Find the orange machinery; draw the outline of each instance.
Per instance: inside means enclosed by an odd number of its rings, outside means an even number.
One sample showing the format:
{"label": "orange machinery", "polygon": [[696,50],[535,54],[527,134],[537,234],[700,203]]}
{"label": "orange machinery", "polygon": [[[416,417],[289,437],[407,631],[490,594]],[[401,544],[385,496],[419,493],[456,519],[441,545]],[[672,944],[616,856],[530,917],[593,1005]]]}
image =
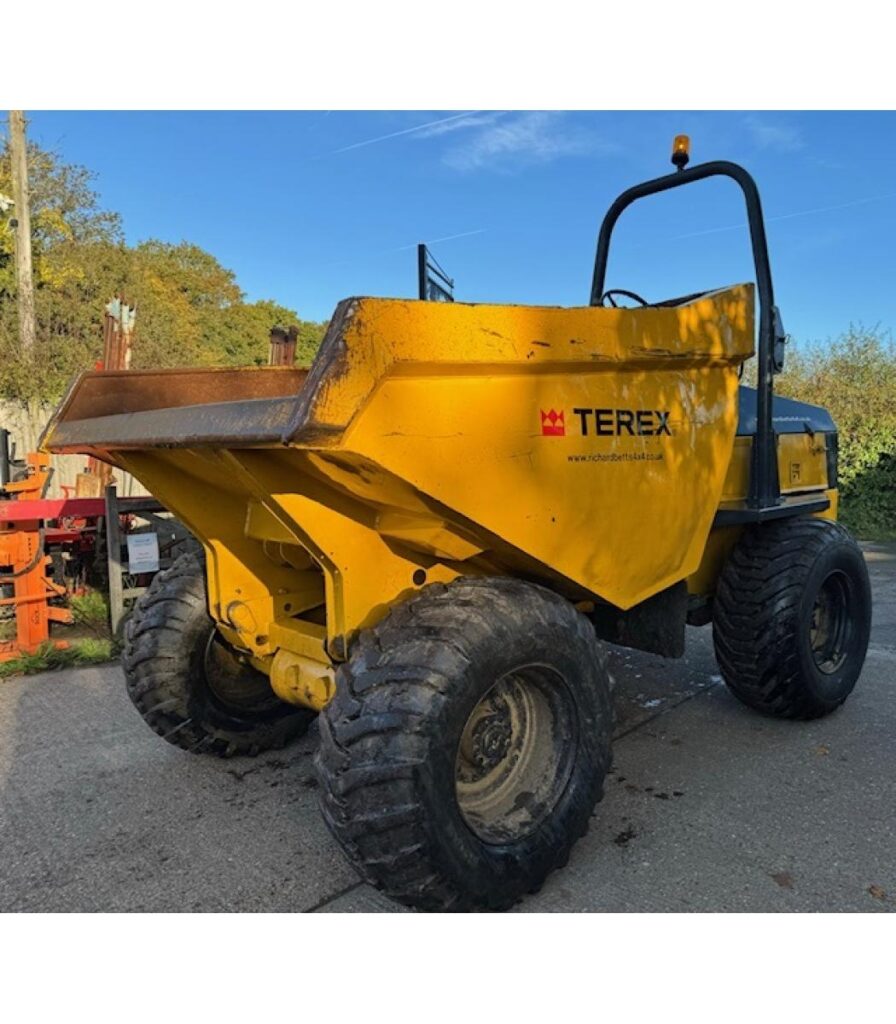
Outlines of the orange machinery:
{"label": "orange machinery", "polygon": [[[49,456],[43,453],[27,454],[24,479],[4,483],[4,489],[14,500],[0,501],[0,567],[0,584],[13,584],[13,594],[0,597],[0,606],[15,606],[16,639],[0,641],[0,661],[6,661],[25,653],[33,653],[50,641],[49,622],[71,623],[73,615],[69,609],[51,606],[50,599],[66,595],[66,588],[49,578],[47,571],[50,560],[44,549],[44,523],[51,509],[42,506],[55,506],[58,502],[47,502],[41,499],[50,476]],[[55,641],[54,646],[61,648],[68,646],[67,641]]]}

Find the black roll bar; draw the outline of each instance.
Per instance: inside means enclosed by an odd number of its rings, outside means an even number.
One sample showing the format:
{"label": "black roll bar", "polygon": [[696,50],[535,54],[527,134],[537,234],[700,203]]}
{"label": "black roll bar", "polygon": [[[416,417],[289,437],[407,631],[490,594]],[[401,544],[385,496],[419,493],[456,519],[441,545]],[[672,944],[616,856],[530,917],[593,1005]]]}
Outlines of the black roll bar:
{"label": "black roll bar", "polygon": [[776,441],[772,421],[773,376],[781,367],[781,347],[784,337],[779,314],[775,306],[766,236],[759,192],[752,176],[740,165],[727,161],[712,161],[677,171],[632,187],[621,194],[610,207],[603,220],[598,239],[590,302],[592,306],[599,306],[604,290],[610,241],[613,229],[621,213],[636,200],[713,176],[728,176],[740,186],[745,199],[759,298],[759,329],[757,353],[758,364],[756,437],[753,446],[748,505],[753,508],[768,508],[779,504],[780,494],[777,467]]}
{"label": "black roll bar", "polygon": [[453,293],[455,282],[446,273],[424,243],[420,243],[417,247],[418,261],[418,296],[420,300],[428,300],[450,302],[454,301]]}

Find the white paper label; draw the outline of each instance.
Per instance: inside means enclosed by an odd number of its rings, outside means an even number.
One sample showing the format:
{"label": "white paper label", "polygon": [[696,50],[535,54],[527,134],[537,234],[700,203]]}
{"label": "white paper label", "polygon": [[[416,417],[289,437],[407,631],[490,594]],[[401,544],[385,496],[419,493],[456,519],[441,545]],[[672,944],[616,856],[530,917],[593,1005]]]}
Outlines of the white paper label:
{"label": "white paper label", "polygon": [[159,571],[159,553],[158,538],[155,532],[147,533],[131,534],[127,535],[128,567],[128,572],[133,575]]}

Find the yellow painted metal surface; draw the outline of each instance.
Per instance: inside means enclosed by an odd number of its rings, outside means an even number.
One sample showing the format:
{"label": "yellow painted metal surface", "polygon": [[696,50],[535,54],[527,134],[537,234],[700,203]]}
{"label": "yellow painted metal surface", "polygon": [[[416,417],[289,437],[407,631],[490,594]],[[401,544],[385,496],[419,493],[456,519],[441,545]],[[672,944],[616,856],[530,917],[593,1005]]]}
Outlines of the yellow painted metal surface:
{"label": "yellow painted metal surface", "polygon": [[838,518],[839,492],[837,489],[825,489],[824,493],[830,502],[828,509],[817,513],[816,516],[820,518],[825,518],[835,522]]}
{"label": "yellow painted metal surface", "polygon": [[[823,433],[812,435],[808,433],[779,434],[777,441],[778,471],[781,494],[786,495],[808,491],[823,490],[827,484],[827,435]],[[723,487],[722,502],[741,500],[748,491],[750,457],[752,439],[748,437],[737,437]]]}
{"label": "yellow painted metal surface", "polygon": [[[295,395],[282,394],[287,377],[252,376],[251,401],[239,404],[233,381],[203,384],[228,400],[189,408],[186,385],[169,417],[159,413],[158,380],[131,381],[119,404],[91,374],[73,391],[47,435],[50,450],[90,452],[130,470],[197,534],[207,552],[210,611],[226,637],[268,672],[280,695],[315,706],[327,700],[331,662],[344,658],[350,638],[421,587],[465,574],[517,574],[541,581],[578,602],[601,599],[626,609],[684,578],[693,594],[710,591],[736,531],[710,531],[720,502],[745,497],[750,440],[736,439],[738,370],[753,351],[753,287],[737,286],[677,307],[617,310],[447,304],[381,299],[352,299],[340,305],[315,364]],[[782,437],[778,460],[785,491],[824,485],[823,439]],[[83,420],[87,394],[103,393],[102,417]],[[154,435],[141,443],[140,420],[144,407]],[[164,436],[166,421],[181,432]]]}
{"label": "yellow painted metal surface", "polygon": [[698,568],[687,579],[688,593],[692,595],[708,596],[714,593],[716,584],[725,562],[731,550],[743,531],[742,526],[727,526],[712,530],[705,545]]}
{"label": "yellow painted metal surface", "polygon": [[319,710],[327,705],[335,693],[335,675],[326,651],[326,628],[310,622],[301,622],[293,618],[279,620],[270,627],[270,640],[276,651],[269,664],[260,666],[269,673],[271,686],[280,698],[289,703],[293,703]]}
{"label": "yellow painted metal surface", "polygon": [[331,665],[295,653],[287,647],[280,647],[269,662],[262,667],[268,672],[272,689],[285,702],[303,706],[319,711],[325,707],[335,694],[335,676]]}
{"label": "yellow painted metal surface", "polygon": [[311,393],[306,434],[332,437],[334,445],[360,454],[475,526],[584,589],[625,609],[693,572],[698,566],[729,464],[736,423],[737,369],[753,346],[752,290],[740,286],[680,308],[623,310],[469,306],[362,299],[345,326],[339,371]]}
{"label": "yellow painted metal surface", "polygon": [[[837,519],[838,491],[827,487],[827,434],[780,434],[777,439],[778,469],[781,493],[784,497],[809,491],[823,492],[830,502],[830,508],[814,515],[833,520]],[[698,567],[687,579],[688,592],[697,595],[708,595],[712,593],[727,556],[741,534],[744,527],[728,526],[711,530]],[[748,491],[752,438],[748,436],[736,437],[722,492],[721,504],[741,504]]]}

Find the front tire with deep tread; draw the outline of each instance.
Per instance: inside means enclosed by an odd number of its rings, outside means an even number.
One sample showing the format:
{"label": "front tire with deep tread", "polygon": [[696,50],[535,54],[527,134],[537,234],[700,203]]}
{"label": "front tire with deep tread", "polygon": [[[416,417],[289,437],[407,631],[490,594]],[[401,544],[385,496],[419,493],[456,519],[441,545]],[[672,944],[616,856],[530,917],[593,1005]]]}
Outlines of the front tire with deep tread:
{"label": "front tire with deep tread", "polygon": [[[572,846],[585,832],[611,762],[612,710],[606,660],[589,621],[562,598],[545,589],[510,578],[462,578],[448,585],[433,584],[393,610],[374,628],[362,632],[337,675],[336,697],[320,715],[321,742],[316,761],[325,821],[362,877],[401,903],[423,910],[502,910],[541,885],[551,871],[565,864]],[[486,759],[501,748],[512,752],[498,755],[514,766],[540,748],[541,761],[524,785],[496,784],[499,797],[478,794],[475,764],[470,784],[459,767],[472,731],[482,745],[472,756]],[[536,720],[536,703],[541,709],[541,730],[529,747],[512,748],[508,723],[491,711],[513,705],[513,696],[501,705],[508,686],[530,695],[529,728]],[[467,807],[491,808],[478,819]],[[489,713],[474,719],[484,705]]]}
{"label": "front tire with deep tread", "polygon": [[721,574],[713,606],[713,635],[717,661],[727,686],[742,703],[764,714],[780,718],[809,720],[831,713],[847,699],[860,675],[869,642],[871,617],[871,593],[867,568],[860,548],[845,528],[827,519],[803,517],[785,519],[747,529],[734,547]]}
{"label": "front tire with deep tread", "polygon": [[128,694],[146,723],[168,742],[194,753],[204,753],[224,757],[239,755],[254,756],[268,749],[279,749],[305,733],[315,716],[313,712],[284,703],[275,696],[263,674],[243,663],[218,634],[207,610],[204,566],[202,558],[191,552],[180,556],[170,567],[155,576],[148,590],[140,597],[126,625],[122,659]]}

